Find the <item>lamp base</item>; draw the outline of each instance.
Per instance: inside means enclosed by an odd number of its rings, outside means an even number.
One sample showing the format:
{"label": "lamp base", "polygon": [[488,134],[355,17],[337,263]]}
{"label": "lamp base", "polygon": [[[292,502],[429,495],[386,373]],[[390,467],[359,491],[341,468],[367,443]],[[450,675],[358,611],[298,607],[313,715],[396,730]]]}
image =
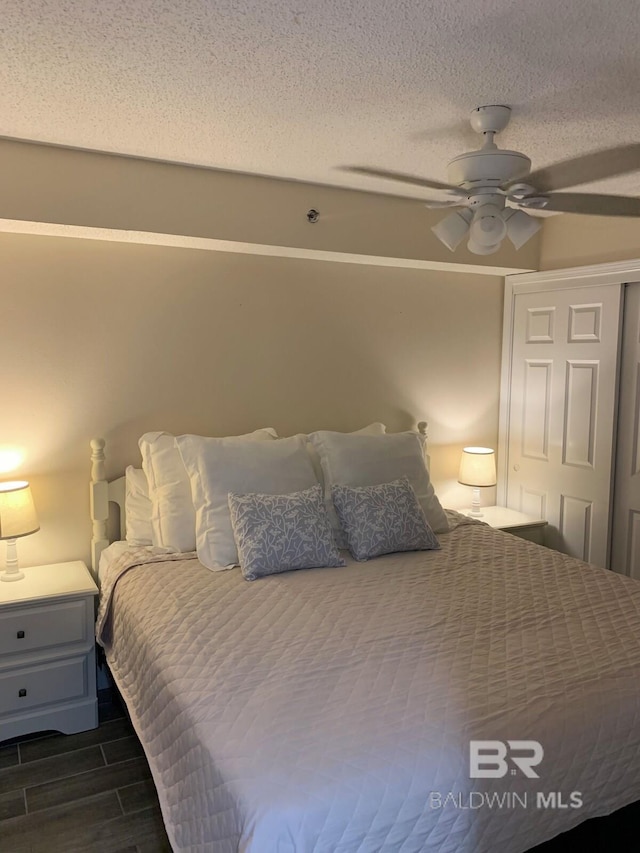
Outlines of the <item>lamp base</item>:
{"label": "lamp base", "polygon": [[7,539],[6,564],[6,569],[0,576],[0,581],[6,582],[19,581],[25,577],[24,573],[19,570],[18,564],[16,542],[15,538],[11,539]]}
{"label": "lamp base", "polygon": [[469,517],[479,518],[483,516],[480,505],[480,491],[479,487],[473,487],[472,498],[472,504],[471,509],[468,513]]}
{"label": "lamp base", "polygon": [[25,576],[22,571],[18,571],[10,573],[6,571],[0,574],[0,581],[4,582],[8,582],[17,581],[23,579]]}

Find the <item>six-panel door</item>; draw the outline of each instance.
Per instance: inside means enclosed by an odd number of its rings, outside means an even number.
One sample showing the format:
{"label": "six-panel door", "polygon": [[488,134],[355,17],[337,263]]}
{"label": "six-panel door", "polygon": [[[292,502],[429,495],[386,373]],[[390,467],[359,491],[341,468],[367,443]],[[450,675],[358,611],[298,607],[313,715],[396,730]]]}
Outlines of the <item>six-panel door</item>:
{"label": "six-panel door", "polygon": [[621,286],[591,286],[515,294],[507,472],[507,506],[548,520],[547,545],[603,567],[607,566],[610,528],[610,511],[620,320]]}

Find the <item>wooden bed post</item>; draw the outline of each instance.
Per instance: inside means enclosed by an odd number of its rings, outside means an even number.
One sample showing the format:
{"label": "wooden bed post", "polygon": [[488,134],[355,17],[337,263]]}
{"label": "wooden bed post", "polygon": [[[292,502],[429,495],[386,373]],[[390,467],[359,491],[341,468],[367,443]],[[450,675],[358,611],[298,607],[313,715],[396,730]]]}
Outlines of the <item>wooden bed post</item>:
{"label": "wooden bed post", "polygon": [[109,513],[108,486],[105,469],[105,439],[95,438],[90,441],[92,451],[91,456],[90,509],[92,523],[91,560],[93,572],[97,575],[99,561],[102,551],[108,546],[107,525]]}

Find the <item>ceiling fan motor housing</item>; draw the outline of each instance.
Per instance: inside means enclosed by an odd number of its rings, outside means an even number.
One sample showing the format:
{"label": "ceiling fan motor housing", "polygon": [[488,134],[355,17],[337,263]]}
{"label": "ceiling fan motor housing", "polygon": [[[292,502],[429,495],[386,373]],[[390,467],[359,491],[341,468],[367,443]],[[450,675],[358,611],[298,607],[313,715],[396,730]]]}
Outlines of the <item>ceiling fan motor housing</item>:
{"label": "ceiling fan motor housing", "polygon": [[530,173],[531,161],[527,156],[519,152],[496,148],[491,150],[483,149],[462,154],[453,159],[447,166],[449,183],[468,189],[478,186],[498,186],[526,176]]}

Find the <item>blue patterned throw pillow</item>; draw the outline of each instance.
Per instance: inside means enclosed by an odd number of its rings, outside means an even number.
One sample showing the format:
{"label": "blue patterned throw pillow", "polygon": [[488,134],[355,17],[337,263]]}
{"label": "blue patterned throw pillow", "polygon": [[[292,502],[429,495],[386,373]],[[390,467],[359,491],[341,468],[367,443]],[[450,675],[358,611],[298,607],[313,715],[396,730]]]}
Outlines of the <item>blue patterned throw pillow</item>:
{"label": "blue patterned throw pillow", "polygon": [[342,527],[346,534],[349,549],[355,560],[362,561],[385,554],[403,551],[440,549],[440,544],[427,521],[413,489],[406,477],[386,484],[362,487],[352,487],[337,485],[331,487],[332,499]]}
{"label": "blue patterned throw pillow", "polygon": [[296,569],[345,566],[334,542],[330,521],[325,507],[322,487],[317,485],[308,489],[287,495],[255,494],[240,495],[229,493],[228,498],[231,520],[242,572],[246,580],[254,580],[264,576]]}

